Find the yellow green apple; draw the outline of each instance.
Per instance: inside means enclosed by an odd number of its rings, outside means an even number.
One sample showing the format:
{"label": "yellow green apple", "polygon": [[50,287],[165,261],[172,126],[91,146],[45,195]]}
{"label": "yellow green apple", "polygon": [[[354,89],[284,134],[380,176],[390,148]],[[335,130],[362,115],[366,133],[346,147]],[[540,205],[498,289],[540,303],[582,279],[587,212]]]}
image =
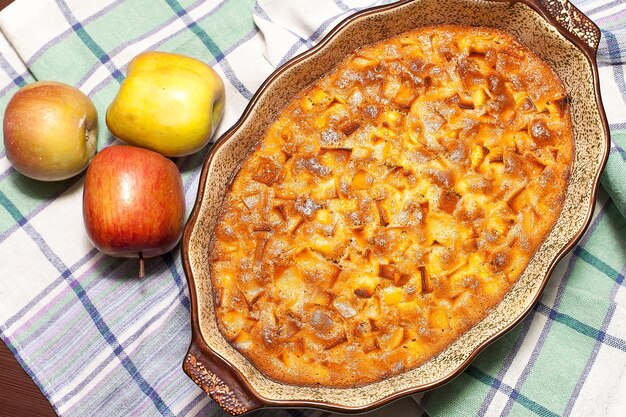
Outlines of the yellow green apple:
{"label": "yellow green apple", "polygon": [[84,170],[95,153],[97,141],[97,111],[88,96],[70,85],[53,81],[40,81],[25,86],[16,92],[9,102],[5,111],[3,123],[4,144],[7,158],[16,170],[27,176],[38,180],[49,181],[62,180],[73,176]]}
{"label": "yellow green apple", "polygon": [[219,75],[207,64],[194,58],[177,54],[161,52],[145,52],[135,57],[130,63],[127,70],[127,76],[121,85],[117,95],[107,110],[106,121],[109,130],[118,138],[131,145],[147,148],[169,157],[183,156],[196,152],[205,146],[211,138],[222,115],[224,106],[224,85]]}

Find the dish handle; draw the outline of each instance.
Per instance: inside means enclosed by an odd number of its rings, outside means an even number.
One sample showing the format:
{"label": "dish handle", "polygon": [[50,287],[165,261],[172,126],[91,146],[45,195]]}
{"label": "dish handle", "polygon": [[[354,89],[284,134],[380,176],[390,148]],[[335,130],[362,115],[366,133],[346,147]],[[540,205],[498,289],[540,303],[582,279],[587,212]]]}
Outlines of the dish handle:
{"label": "dish handle", "polygon": [[565,31],[577,38],[594,53],[594,57],[597,52],[601,35],[601,32],[597,25],[592,21],[568,0],[531,0],[542,10]]}
{"label": "dish handle", "polygon": [[263,406],[255,397],[249,394],[250,388],[240,382],[241,380],[237,375],[233,374],[233,369],[217,355],[205,353],[197,344],[194,338],[183,364],[183,369],[188,376],[219,405],[228,413],[235,416],[260,408]]}

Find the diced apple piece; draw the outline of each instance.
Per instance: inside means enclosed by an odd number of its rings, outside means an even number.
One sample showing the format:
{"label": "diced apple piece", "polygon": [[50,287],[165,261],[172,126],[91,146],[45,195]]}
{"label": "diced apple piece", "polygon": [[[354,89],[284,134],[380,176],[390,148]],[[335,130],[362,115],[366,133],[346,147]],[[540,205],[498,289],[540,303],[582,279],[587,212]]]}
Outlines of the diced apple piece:
{"label": "diced apple piece", "polygon": [[355,159],[364,159],[369,158],[372,154],[372,150],[371,148],[363,147],[354,147],[352,153],[352,157]]}
{"label": "diced apple piece", "polygon": [[526,187],[518,193],[514,197],[509,200],[509,206],[516,212],[520,211],[526,207],[534,207],[536,202],[535,201],[537,193],[530,187]]}
{"label": "diced apple piece", "polygon": [[383,333],[377,337],[377,342],[380,347],[385,351],[390,351],[396,348],[401,345],[404,340],[405,332],[404,328],[400,326],[395,326],[387,332]]}
{"label": "diced apple piece", "polygon": [[321,209],[317,211],[315,216],[315,220],[322,224],[327,225],[332,223],[333,219],[333,212],[327,209]]}
{"label": "diced apple piece", "polygon": [[391,110],[393,111],[386,111],[382,114],[381,119],[383,126],[386,126],[390,128],[396,126],[401,120],[401,113],[398,111]]}
{"label": "diced apple piece", "polygon": [[292,338],[302,327],[301,319],[297,316],[290,310],[286,310],[284,314],[280,315],[278,322],[278,338],[285,340]]}
{"label": "diced apple piece", "polygon": [[251,195],[243,196],[241,199],[244,204],[248,210],[252,210],[258,207],[260,207],[264,206],[265,194],[263,193],[257,193]]}
{"label": "diced apple piece", "polygon": [[521,223],[523,228],[528,234],[532,234],[536,231],[537,227],[540,223],[540,217],[534,207],[527,206],[518,210],[518,212],[522,214],[522,221]]}
{"label": "diced apple piece", "polygon": [[246,324],[247,319],[242,313],[235,311],[227,311],[222,317],[222,321],[226,327],[227,337],[233,338],[241,332],[244,328]]}
{"label": "diced apple piece", "polygon": [[301,276],[299,269],[294,266],[285,269],[280,276],[275,278],[275,285],[279,296],[286,307],[291,308],[303,299],[302,295],[307,291],[307,287]]}
{"label": "diced apple piece", "polygon": [[393,99],[394,103],[398,104],[400,106],[405,108],[409,108],[417,96],[417,91],[409,86],[410,85],[402,84],[398,89]]}
{"label": "diced apple piece", "polygon": [[380,349],[380,348],[376,339],[374,335],[370,334],[365,336],[360,340],[360,345],[364,353],[367,353]]}
{"label": "diced apple piece", "polygon": [[338,129],[346,136],[350,136],[353,133],[360,127],[359,123],[356,122],[351,120],[347,120],[338,125]]}
{"label": "diced apple piece", "polygon": [[278,216],[283,222],[287,220],[287,217],[286,208],[284,204],[280,204],[272,208],[272,212]]}
{"label": "diced apple piece", "polygon": [[482,164],[486,157],[489,153],[489,149],[482,145],[478,144],[474,144],[470,153],[470,161],[472,169],[476,170]]}
{"label": "diced apple piece", "polygon": [[308,281],[313,282],[324,288],[331,287],[335,281],[340,271],[339,267],[333,263],[326,260],[320,254],[308,249],[304,249],[293,256],[293,260],[302,272],[303,275]]}
{"label": "diced apple piece", "polygon": [[487,96],[483,87],[477,87],[472,90],[472,101],[475,108],[482,106],[485,102],[487,98]]}
{"label": "diced apple piece", "polygon": [[455,241],[458,237],[461,228],[464,227],[453,220],[452,216],[446,213],[441,212],[432,214],[432,211],[428,217],[426,228],[427,236],[427,244],[430,245],[436,241],[443,245],[448,247],[453,246]]}
{"label": "diced apple piece", "polygon": [[390,97],[396,95],[396,94],[400,89],[401,85],[400,83],[400,79],[396,76],[388,76],[384,84],[383,93],[385,97]]}
{"label": "diced apple piece", "polygon": [[315,108],[322,110],[329,106],[334,100],[334,96],[327,92],[322,89],[318,88],[310,92],[303,100],[302,108],[305,110],[310,111]]}
{"label": "diced apple piece", "polygon": [[499,295],[503,290],[503,286],[508,284],[504,278],[494,277],[488,277],[483,281],[481,286],[484,294],[489,297],[495,297]]}
{"label": "diced apple piece", "polygon": [[453,213],[459,200],[460,200],[460,196],[450,189],[445,189],[447,190],[442,191],[439,201],[439,208],[443,211],[449,214]]}
{"label": "diced apple piece", "polygon": [[390,216],[387,210],[383,204],[382,202],[378,201],[376,203],[378,211],[379,217],[379,221],[380,225],[385,227],[389,225],[390,223]]}
{"label": "diced apple piece", "polygon": [[333,300],[332,304],[342,317],[346,318],[350,318],[356,316],[357,312],[348,299],[344,296],[340,296]]}
{"label": "diced apple piece", "polygon": [[432,328],[441,331],[450,329],[450,325],[448,315],[446,310],[442,306],[434,309],[429,318],[429,322]]}
{"label": "diced apple piece", "polygon": [[383,299],[386,304],[391,305],[395,305],[402,301],[404,297],[403,296],[403,292],[400,288],[394,287],[388,287],[383,289]]}
{"label": "diced apple piece", "polygon": [[411,357],[414,358],[419,361],[420,358],[426,355],[428,350],[427,349],[424,345],[423,343],[418,340],[413,341],[413,340],[409,341],[408,341],[406,345],[408,349],[411,353]]}
{"label": "diced apple piece", "polygon": [[336,247],[336,241],[333,239],[315,235],[311,238],[309,242],[310,247],[314,250],[328,256],[332,255]]}
{"label": "diced apple piece", "polygon": [[232,341],[233,345],[239,349],[246,350],[248,350],[253,347],[253,342],[251,338],[248,333],[244,332],[240,332]]}
{"label": "diced apple piece", "polygon": [[370,189],[374,181],[374,179],[367,171],[359,170],[353,177],[351,185],[353,189],[358,190],[365,190]]}
{"label": "diced apple piece", "polygon": [[352,60],[352,64],[357,68],[362,69],[373,66],[377,64],[377,61],[363,57],[358,56],[360,57],[357,57]]}
{"label": "diced apple piece", "polygon": [[331,199],[326,201],[326,207],[334,212],[339,213],[347,213],[353,211],[357,209],[357,201],[353,199]]}
{"label": "diced apple piece", "polygon": [[402,273],[398,270],[398,268],[393,265],[385,264],[380,264],[379,269],[379,275],[384,278],[391,280],[395,286],[402,286],[406,284],[410,279],[410,275]]}
{"label": "diced apple piece", "polygon": [[318,183],[311,193],[311,197],[316,200],[325,200],[337,198],[338,196],[334,177]]}
{"label": "diced apple piece", "polygon": [[396,306],[397,310],[401,317],[406,318],[415,317],[419,313],[421,309],[416,301],[401,301]]}
{"label": "diced apple piece", "polygon": [[289,369],[296,369],[299,363],[299,359],[297,355],[295,353],[284,350],[278,356],[281,362]]}
{"label": "diced apple piece", "polygon": [[367,318],[371,320],[377,320],[380,316],[381,312],[380,309],[380,303],[377,297],[370,297],[367,301],[363,310]]}
{"label": "diced apple piece", "polygon": [[277,177],[280,172],[280,167],[272,160],[268,158],[260,157],[258,162],[253,174],[252,175],[252,179],[256,181],[264,184],[269,186],[276,181]]}
{"label": "diced apple piece", "polygon": [[275,195],[275,199],[276,198],[283,200],[295,200],[299,194],[297,190],[293,187],[288,185],[284,186],[282,183],[279,187],[274,186]]}
{"label": "diced apple piece", "polygon": [[339,315],[334,310],[317,307],[317,308],[310,312],[308,316],[308,322],[314,332],[316,338],[326,350],[331,349],[347,341],[343,321]]}
{"label": "diced apple piece", "polygon": [[355,295],[362,298],[368,298],[372,296],[376,288],[380,282],[380,278],[374,275],[362,273],[354,273],[350,281],[350,285]]}
{"label": "diced apple piece", "polygon": [[264,294],[266,290],[263,287],[259,286],[253,286],[253,287],[245,289],[243,292],[245,299],[249,306],[251,306]]}

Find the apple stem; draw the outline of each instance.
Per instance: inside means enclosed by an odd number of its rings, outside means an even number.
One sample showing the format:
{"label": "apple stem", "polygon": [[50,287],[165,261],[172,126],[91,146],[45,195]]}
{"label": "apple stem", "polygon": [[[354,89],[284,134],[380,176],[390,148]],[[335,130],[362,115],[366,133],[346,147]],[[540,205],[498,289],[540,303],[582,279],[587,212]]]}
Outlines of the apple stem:
{"label": "apple stem", "polygon": [[142,252],[139,252],[139,278],[142,279],[145,277],[145,276],[144,258]]}

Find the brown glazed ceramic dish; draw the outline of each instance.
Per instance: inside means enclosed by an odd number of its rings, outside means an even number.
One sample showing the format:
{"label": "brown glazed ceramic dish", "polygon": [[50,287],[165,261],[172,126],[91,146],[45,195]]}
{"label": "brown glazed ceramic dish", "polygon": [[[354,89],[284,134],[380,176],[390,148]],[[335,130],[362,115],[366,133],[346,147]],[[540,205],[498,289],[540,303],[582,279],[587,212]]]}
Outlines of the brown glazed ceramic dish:
{"label": "brown glazed ceramic dish", "polygon": [[[349,17],[332,30],[317,46],[295,58],[275,71],[258,90],[238,122],[216,142],[203,166],[196,203],[184,232],[182,250],[184,267],[189,285],[192,310],[192,341],[183,365],[184,371],[227,412],[236,415],[264,407],[312,407],[344,412],[363,412],[387,403],[402,396],[434,388],[448,382],[462,371],[484,347],[516,325],[529,311],[540,296],[555,265],[579,240],[590,222],[600,175],[608,156],[609,130],[601,103],[596,57],[600,34],[598,27],[566,0],[412,0],[369,9]],[[209,256],[213,233],[227,189],[239,168],[275,117],[299,91],[320,77],[358,47],[374,43],[415,28],[439,24],[454,24],[498,28],[516,37],[556,71],[570,96],[575,155],[563,210],[554,227],[532,258],[526,269],[500,304],[483,320],[464,334],[440,354],[417,368],[381,381],[354,388],[331,388],[292,386],[268,379],[226,341],[218,330],[212,298]]]}

